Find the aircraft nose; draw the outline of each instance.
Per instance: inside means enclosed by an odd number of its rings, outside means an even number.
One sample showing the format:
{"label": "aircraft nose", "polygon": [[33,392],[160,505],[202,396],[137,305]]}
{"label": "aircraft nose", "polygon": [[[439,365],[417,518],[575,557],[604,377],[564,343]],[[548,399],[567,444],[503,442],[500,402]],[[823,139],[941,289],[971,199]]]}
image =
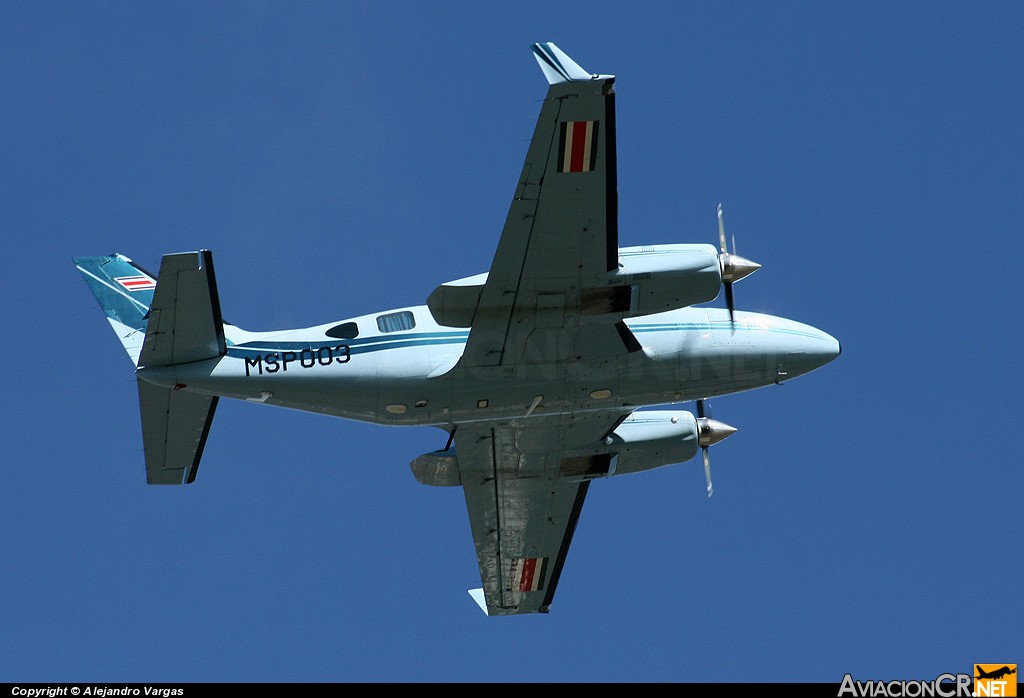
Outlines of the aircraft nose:
{"label": "aircraft nose", "polygon": [[825,332],[819,331],[820,345],[816,354],[820,361],[819,366],[822,366],[830,362],[839,356],[842,350],[839,340]]}
{"label": "aircraft nose", "polygon": [[804,374],[826,365],[840,355],[842,349],[839,340],[823,331],[804,325],[800,336],[790,347],[784,362],[786,375],[793,376]]}

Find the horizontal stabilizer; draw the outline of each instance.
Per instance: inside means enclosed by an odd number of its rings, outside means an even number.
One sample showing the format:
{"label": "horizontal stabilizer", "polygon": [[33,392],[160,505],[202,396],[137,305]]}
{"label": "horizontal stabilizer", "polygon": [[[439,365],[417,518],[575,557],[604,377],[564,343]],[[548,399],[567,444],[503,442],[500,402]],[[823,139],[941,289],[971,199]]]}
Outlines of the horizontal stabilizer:
{"label": "horizontal stabilizer", "polygon": [[139,366],[168,366],[213,358],[226,354],[224,331],[211,254],[209,250],[167,255],[163,257],[149,316],[144,343],[139,360]]}
{"label": "horizontal stabilizer", "polygon": [[194,482],[218,401],[217,397],[157,386],[140,379],[138,385],[147,478],[148,484],[168,484],[179,485]]}

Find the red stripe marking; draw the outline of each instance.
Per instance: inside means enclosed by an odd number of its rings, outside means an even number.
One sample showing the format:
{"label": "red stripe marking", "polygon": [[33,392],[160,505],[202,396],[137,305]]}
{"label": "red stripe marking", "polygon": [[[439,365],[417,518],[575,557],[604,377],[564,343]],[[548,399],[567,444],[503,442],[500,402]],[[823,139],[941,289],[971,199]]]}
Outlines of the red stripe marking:
{"label": "red stripe marking", "polygon": [[519,592],[534,591],[533,580],[536,569],[537,559],[535,558],[523,560],[523,570],[521,578]]}
{"label": "red stripe marking", "polygon": [[589,122],[573,122],[572,127],[572,135],[571,158],[569,172],[580,172],[584,171],[586,136],[587,127]]}
{"label": "red stripe marking", "polygon": [[123,287],[130,291],[152,289],[156,287],[156,282],[152,279],[142,276],[137,276],[133,277],[118,277],[113,279]]}

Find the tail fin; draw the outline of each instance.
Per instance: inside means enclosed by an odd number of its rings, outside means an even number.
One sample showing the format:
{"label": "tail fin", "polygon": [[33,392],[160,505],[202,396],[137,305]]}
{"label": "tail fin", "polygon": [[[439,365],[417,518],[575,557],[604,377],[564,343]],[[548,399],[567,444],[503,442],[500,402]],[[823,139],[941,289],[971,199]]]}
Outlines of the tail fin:
{"label": "tail fin", "polygon": [[[163,367],[215,358],[226,354],[226,343],[211,255],[208,250],[164,256],[157,279],[122,255],[79,258],[75,261],[133,361],[139,367]],[[139,372],[138,386],[148,484],[185,484],[194,481],[217,403],[218,397],[158,386],[145,381],[145,372]]]}
{"label": "tail fin", "polygon": [[142,349],[149,314],[157,284],[154,276],[135,264],[126,256],[119,254],[76,258],[74,262],[92,291],[133,363],[137,365]]}

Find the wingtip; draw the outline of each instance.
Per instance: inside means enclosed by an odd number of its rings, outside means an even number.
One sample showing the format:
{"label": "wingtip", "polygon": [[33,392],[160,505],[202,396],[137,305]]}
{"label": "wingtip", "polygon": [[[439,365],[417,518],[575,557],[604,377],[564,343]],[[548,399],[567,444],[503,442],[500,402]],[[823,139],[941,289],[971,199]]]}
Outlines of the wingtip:
{"label": "wingtip", "polygon": [[488,612],[484,592],[482,588],[477,588],[468,590],[469,594],[484,613],[485,615],[489,615]]}
{"label": "wingtip", "polygon": [[533,44],[532,49],[534,56],[550,85],[569,82],[589,81],[595,77],[584,69],[552,42],[542,42]]}

